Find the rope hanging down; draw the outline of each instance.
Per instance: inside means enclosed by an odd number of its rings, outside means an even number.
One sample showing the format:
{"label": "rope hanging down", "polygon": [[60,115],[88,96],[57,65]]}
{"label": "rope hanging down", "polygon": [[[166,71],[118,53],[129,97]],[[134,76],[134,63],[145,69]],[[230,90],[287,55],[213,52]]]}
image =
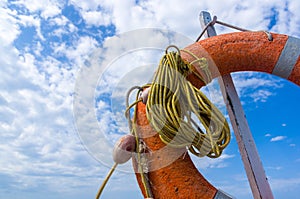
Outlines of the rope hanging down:
{"label": "rope hanging down", "polygon": [[[148,171],[146,171],[143,164],[146,163],[147,165],[147,161],[143,155],[144,151],[142,145],[143,147],[142,141],[139,136],[137,132],[136,125],[137,114],[137,110],[136,107],[137,103],[142,102],[142,99],[138,97],[140,96],[140,92],[145,88],[145,86],[141,87],[137,86],[130,88],[127,93],[126,98],[126,104],[125,117],[127,118],[129,126],[130,133],[135,136],[136,142],[136,154],[135,158],[136,158],[138,172],[140,173],[140,176],[145,192],[147,198],[153,198],[153,196],[148,179]],[[129,105],[129,97],[131,93],[134,89],[138,89],[138,91],[136,97],[136,101]],[[130,108],[135,107],[132,120],[131,121],[130,114]]]}
{"label": "rope hanging down", "polygon": [[[154,129],[158,132],[160,137],[163,142],[173,147],[189,147],[190,152],[199,157],[207,156],[212,158],[216,158],[220,156],[224,148],[229,144],[230,138],[230,131],[227,121],[221,113],[200,90],[193,86],[190,82],[186,80],[186,76],[193,72],[189,63],[185,63],[181,58],[179,51],[166,53],[161,60],[155,75],[150,89],[146,107],[148,120]],[[206,71],[206,77],[211,76],[207,72],[207,62],[204,57],[198,60],[201,67],[204,72]],[[201,123],[199,124],[195,121],[196,118]]]}

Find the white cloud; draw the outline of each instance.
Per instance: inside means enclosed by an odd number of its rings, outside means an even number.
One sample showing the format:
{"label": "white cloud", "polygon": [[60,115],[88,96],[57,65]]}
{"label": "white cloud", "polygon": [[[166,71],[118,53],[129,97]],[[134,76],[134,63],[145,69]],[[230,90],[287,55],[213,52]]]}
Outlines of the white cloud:
{"label": "white cloud", "polygon": [[264,135],[266,136],[264,137],[270,137],[272,135],[268,133]]}
{"label": "white cloud", "polygon": [[105,1],[101,0],[100,1],[98,0],[83,1],[79,0],[70,0],[70,2],[69,3],[74,5],[80,9],[84,11],[93,10],[93,11],[98,9],[101,5],[102,7]]}
{"label": "white cloud", "polygon": [[[0,20],[0,25],[1,23],[0,30],[0,41],[2,46],[7,46],[11,44],[17,37],[20,33],[20,29],[17,23],[18,20],[14,17],[13,16],[17,13],[14,11],[4,7],[0,7],[0,13],[1,11]],[[10,32],[9,33],[9,34],[6,33]]]}
{"label": "white cloud", "polygon": [[240,73],[235,73],[232,75],[235,87],[236,87],[238,94],[242,100],[247,97],[251,97],[254,102],[266,102],[269,97],[277,94],[271,90],[278,88],[282,88],[282,80],[273,76],[265,74],[254,72],[238,72]]}
{"label": "white cloud", "polygon": [[[226,4],[220,4],[219,1],[214,0],[205,2],[193,1],[184,2],[179,0],[173,1],[166,1],[162,2],[157,0],[153,1],[140,1],[138,5],[133,1],[115,1],[111,2],[103,1],[100,4],[109,11],[111,11],[114,24],[115,24],[118,32],[122,32],[138,28],[151,27],[164,27],[181,32],[193,38],[196,38],[201,30],[198,19],[199,12],[202,10],[206,10],[210,11],[212,15],[217,15],[219,20],[234,24],[243,27],[254,30],[266,30],[271,20],[270,16],[272,15],[271,9],[276,8],[280,14],[278,18],[279,20],[272,30],[277,32],[281,32],[287,34],[291,34],[295,36],[299,35],[298,31],[300,19],[295,8],[300,4],[295,1],[288,2],[276,0],[271,2],[269,1],[242,1],[234,0],[226,2]],[[85,5],[88,3],[81,3],[78,1],[72,1],[75,2],[86,10],[91,9],[96,7],[96,5]],[[231,31],[216,25],[219,34]],[[285,4],[289,5],[286,8]]]}
{"label": "white cloud", "polygon": [[291,191],[295,189],[298,189],[300,185],[300,178],[290,178],[278,179],[280,178],[274,179],[270,178],[269,181],[270,181],[270,185],[273,190],[283,190],[283,192],[286,192]]}
{"label": "white cloud", "polygon": [[205,157],[201,158],[191,155],[191,157],[196,167],[200,170],[212,168],[223,168],[228,166],[228,161],[225,161],[232,158],[236,155],[231,155],[224,153],[218,158],[214,159],[215,158],[211,158]]}
{"label": "white cloud", "polygon": [[106,26],[111,24],[112,22],[112,16],[110,8],[110,2],[100,1],[93,1],[95,0],[89,1],[85,1],[71,0],[70,3],[71,4],[78,8],[78,10],[88,26]]}
{"label": "white cloud", "polygon": [[269,167],[265,167],[266,169],[275,170],[281,170],[284,169],[280,166],[277,166],[273,167],[267,166]]}
{"label": "white cloud", "polygon": [[278,136],[271,138],[271,140],[269,141],[273,142],[280,141],[286,139],[286,136]]}
{"label": "white cloud", "polygon": [[[273,79],[272,78],[268,79],[264,79],[260,78],[251,72],[246,72],[248,73],[235,73],[234,76],[234,80],[236,83],[238,89],[240,89],[243,87],[250,87],[254,89],[258,88],[259,87],[267,85],[270,86],[277,86],[278,88],[278,83],[273,81]],[[240,74],[242,75],[239,75]]]}
{"label": "white cloud", "polygon": [[75,64],[71,66],[76,66],[78,67],[84,65],[84,63],[89,57],[96,49],[99,44],[96,39],[89,36],[82,36],[76,41],[74,41],[73,45],[69,47],[67,47],[65,43],[54,43],[52,47],[57,55],[64,55],[71,61]]}
{"label": "white cloud", "polygon": [[[21,14],[7,6],[7,1],[1,1],[0,32],[0,49],[2,53],[0,59],[0,70],[1,74],[0,83],[0,129],[1,133],[0,146],[0,174],[9,176],[13,179],[12,184],[26,190],[31,187],[36,188],[42,185],[58,192],[81,190],[98,184],[101,178],[100,173],[105,173],[108,169],[91,158],[89,154],[84,150],[73,126],[72,109],[72,98],[75,81],[79,67],[85,65],[84,61],[88,60],[89,56],[100,44],[94,37],[83,35],[78,35],[78,28],[65,17],[60,14],[64,5],[62,1],[19,0],[11,3],[27,9]],[[125,32],[136,28],[155,27],[167,28],[184,34],[192,38],[196,38],[201,30],[198,20],[199,11],[208,10],[220,20],[251,29],[266,29],[270,21],[267,17],[271,15],[270,9],[274,7],[279,11],[278,20],[271,30],[299,37],[299,1],[289,1],[285,7],[285,1],[242,1],[232,0],[220,5],[220,1],[213,0],[204,2],[196,1],[140,1],[137,6],[134,1],[91,1],[71,0],[68,4],[74,4],[87,24],[97,26],[113,23],[116,27],[117,32]],[[239,74],[235,76],[236,85],[240,94],[252,97],[253,101],[260,99],[264,101],[271,96],[270,87],[277,87],[281,83],[270,78],[261,78],[254,75],[243,76]],[[36,42],[27,47],[35,52],[26,51],[22,53],[12,45],[20,34],[22,27],[35,27],[37,34]],[[204,159],[194,161],[200,168],[221,168],[227,166],[227,160],[234,156],[225,154],[218,160]],[[106,58],[107,63],[126,51],[126,47],[136,45],[135,41],[122,41],[116,40],[103,43],[106,48],[113,44],[108,42],[116,42],[122,48],[110,51]],[[47,41],[47,35],[43,31],[43,19],[46,24],[57,27],[52,33],[61,39],[63,35],[73,36],[70,44],[65,41],[55,43]],[[105,111],[101,116],[99,123],[104,130],[108,131],[112,129],[124,128],[125,124],[121,123],[117,126],[110,122],[115,119],[111,115],[111,111]],[[143,45],[166,46],[168,42],[162,42],[160,34],[143,35],[146,39]],[[137,60],[123,59],[124,63],[148,63],[150,59],[143,60],[143,54],[158,62],[157,54],[145,54],[141,53]],[[112,81],[126,80],[117,76],[115,72],[126,72],[126,66],[111,70]],[[126,182],[127,176],[121,175],[111,182],[118,188]],[[50,45],[56,51],[51,55],[41,51]],[[222,98],[217,93],[213,92],[215,103],[221,105]],[[105,101],[98,101],[98,109],[107,109],[108,105]],[[287,138],[284,136],[276,136],[270,141],[277,141]],[[217,26],[218,34],[228,31]],[[256,89],[255,93],[251,94],[247,88]],[[115,117],[124,117],[121,113],[117,112]],[[121,92],[114,92],[115,96],[122,96]],[[101,146],[95,149],[106,149],[100,141]],[[85,92],[92,98],[94,93]],[[67,60],[56,59],[65,56]],[[92,78],[96,78],[98,74],[93,74]],[[296,184],[298,179],[291,179]],[[101,90],[102,94],[109,90]],[[138,41],[140,35],[135,35]],[[84,118],[87,123],[90,118]],[[131,82],[138,82],[135,78]],[[82,113],[83,118],[87,113]],[[130,182],[135,185],[135,180]],[[88,84],[88,78],[84,83]]]}
{"label": "white cloud", "polygon": [[49,20],[49,21],[51,25],[55,25],[60,26],[61,29],[61,26],[65,26],[69,21],[65,16],[60,15],[55,17],[54,17],[50,19]]}
{"label": "white cloud", "polygon": [[262,102],[266,102],[269,97],[275,94],[267,90],[258,90],[257,92],[250,95],[253,98],[254,102],[260,101]]}
{"label": "white cloud", "polygon": [[[68,68],[60,61],[49,55],[39,60],[31,53],[21,53],[11,45],[14,39],[17,37],[20,23],[25,26],[30,25],[39,26],[39,19],[29,16],[19,16],[15,18],[11,16],[9,23],[0,21],[2,27],[7,28],[6,32],[11,30],[11,37],[7,36],[5,45],[0,45],[0,51],[6,53],[0,58],[1,70],[1,83],[0,90],[1,94],[0,113],[1,117],[0,162],[0,173],[13,179],[13,184],[8,186],[15,186],[19,189],[37,188],[42,181],[45,190],[55,190],[58,192],[71,192],[76,187],[84,188],[90,186],[94,183],[98,183],[96,173],[102,173],[96,166],[97,162],[85,151],[74,129],[71,110],[72,106],[72,94],[74,86],[75,76],[78,67]],[[89,42],[85,45],[79,41],[80,51],[73,51],[73,58],[77,56],[81,56],[88,51]],[[37,42],[36,50],[43,48],[41,42]],[[67,178],[64,176],[71,176]]]}
{"label": "white cloud", "polygon": [[249,183],[246,177],[246,174],[237,174],[230,176],[227,181],[219,181],[213,184],[219,185],[217,187],[231,195],[235,198],[245,198],[250,199],[252,195],[251,189],[250,188]]}
{"label": "white cloud", "polygon": [[85,21],[88,25],[101,26],[99,25],[106,26],[110,24],[111,24],[111,19],[110,15],[102,11],[85,11],[87,12],[82,12],[82,16]]}
{"label": "white cloud", "polygon": [[13,3],[13,4],[26,7],[31,13],[38,13],[40,10],[41,14],[41,18],[42,17],[46,19],[57,15],[61,13],[61,9],[63,5],[63,4],[60,3],[60,1],[52,0],[46,0],[42,1],[36,0],[18,0],[14,2]]}

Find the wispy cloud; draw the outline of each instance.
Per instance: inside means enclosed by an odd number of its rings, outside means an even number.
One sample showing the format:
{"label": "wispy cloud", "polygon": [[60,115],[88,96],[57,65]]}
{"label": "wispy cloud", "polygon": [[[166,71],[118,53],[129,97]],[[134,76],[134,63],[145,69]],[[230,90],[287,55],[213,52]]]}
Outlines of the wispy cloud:
{"label": "wispy cloud", "polygon": [[271,177],[270,182],[271,186],[273,189],[274,190],[285,190],[285,192],[290,191],[298,187],[299,187],[300,183],[300,178],[282,178],[272,179]]}
{"label": "wispy cloud", "polygon": [[238,93],[242,101],[247,101],[247,103],[256,102],[265,102],[267,101],[269,97],[276,95],[276,91],[275,93],[274,90],[282,87],[282,80],[273,76],[272,76],[265,74],[254,72],[243,72],[241,73],[234,73],[232,76]]}
{"label": "wispy cloud", "polygon": [[283,168],[281,166],[277,166],[273,167],[269,166],[264,168],[267,168],[265,169],[276,170],[281,170]]}
{"label": "wispy cloud", "polygon": [[271,138],[271,140],[269,141],[273,142],[280,141],[286,139],[286,136],[278,136]]}
{"label": "wispy cloud", "polygon": [[206,157],[204,157],[200,159],[198,157],[192,156],[191,157],[198,169],[202,169],[217,168],[223,168],[228,166],[229,159],[231,159],[235,157],[236,156],[232,154],[228,154],[224,153],[223,155],[218,158],[214,159]]}

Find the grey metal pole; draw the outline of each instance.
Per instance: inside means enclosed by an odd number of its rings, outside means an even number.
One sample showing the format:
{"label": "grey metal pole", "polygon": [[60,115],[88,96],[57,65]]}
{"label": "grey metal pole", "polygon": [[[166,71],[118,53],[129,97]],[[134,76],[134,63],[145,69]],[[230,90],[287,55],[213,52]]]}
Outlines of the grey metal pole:
{"label": "grey metal pole", "polygon": [[[227,109],[236,138],[239,149],[246,172],[248,179],[252,192],[255,199],[272,199],[274,198],[269,184],[262,164],[259,155],[247,121],[239,98],[234,85],[230,74],[218,78],[218,80]],[[212,19],[210,13],[203,11],[200,14],[200,22],[203,29]],[[214,26],[209,26],[204,36],[208,37],[217,36]]]}

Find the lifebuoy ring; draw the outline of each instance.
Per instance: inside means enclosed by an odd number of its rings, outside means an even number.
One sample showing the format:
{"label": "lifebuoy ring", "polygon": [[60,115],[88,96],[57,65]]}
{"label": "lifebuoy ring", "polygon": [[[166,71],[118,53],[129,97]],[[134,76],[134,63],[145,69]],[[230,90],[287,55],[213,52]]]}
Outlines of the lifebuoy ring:
{"label": "lifebuoy ring", "polygon": [[[272,33],[273,40],[271,42],[264,32],[241,32],[221,35],[205,39],[186,47],[185,51],[181,51],[181,55],[183,59],[190,63],[195,59],[191,54],[200,57],[205,57],[209,60],[213,61],[217,67],[213,67],[209,64],[212,78],[238,71],[254,71],[263,72],[276,75],[286,79],[300,86],[300,39],[285,35]],[[158,165],[171,154],[180,155],[178,159],[165,167],[149,172],[148,176],[152,188],[153,198],[157,199],[184,198],[204,198],[211,199],[215,197],[218,190],[205,179],[199,172],[191,160],[188,154],[182,153],[182,149],[168,148],[162,155],[151,159],[151,165]],[[149,125],[146,115],[145,105],[141,102],[137,106],[137,111],[136,122],[139,127],[138,132],[141,136],[149,149],[155,151],[162,149],[165,145],[160,139],[158,135]],[[192,74],[186,78],[199,89],[203,85],[203,81],[199,80],[196,75]],[[136,172],[137,179],[142,192],[145,197],[146,195],[140,173]],[[201,76],[201,70],[194,66]],[[137,171],[136,164],[133,157],[135,170]],[[187,51],[192,53],[185,53]]]}

